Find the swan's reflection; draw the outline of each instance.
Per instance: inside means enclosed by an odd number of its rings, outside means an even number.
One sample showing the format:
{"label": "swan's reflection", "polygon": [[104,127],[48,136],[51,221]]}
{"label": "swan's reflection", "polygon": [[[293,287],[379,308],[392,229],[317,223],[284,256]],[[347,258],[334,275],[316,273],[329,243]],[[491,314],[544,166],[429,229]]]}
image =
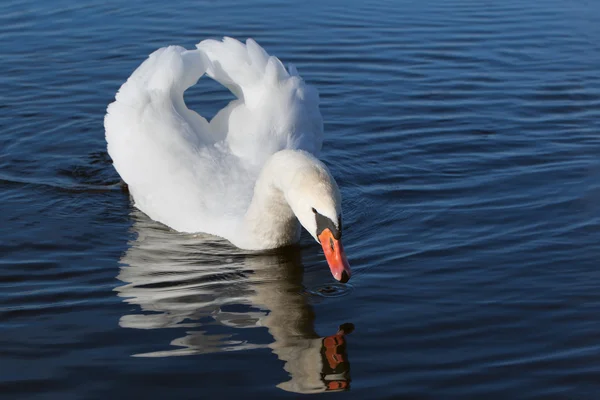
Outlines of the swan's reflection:
{"label": "swan's reflection", "polygon": [[[187,328],[186,336],[172,341],[173,349],[136,355],[150,357],[163,357],[268,347],[284,362],[291,379],[278,385],[281,389],[302,393],[308,393],[348,389],[350,380],[346,349],[345,335],[352,329],[350,324],[343,325],[335,335],[322,338],[314,330],[314,315],[303,291],[302,282],[303,270],[298,249],[288,249],[271,254],[249,255],[233,248],[225,242],[211,237],[177,234],[154,222],[137,210],[132,213],[137,237],[121,260],[123,265],[117,278],[126,284],[116,289],[125,302],[138,305],[143,312],[123,316],[120,321],[121,327],[140,329],[173,328]],[[271,344],[253,343],[242,331],[227,329],[228,334],[216,333],[224,329],[214,329],[216,325],[240,328],[266,327],[274,340]]]}

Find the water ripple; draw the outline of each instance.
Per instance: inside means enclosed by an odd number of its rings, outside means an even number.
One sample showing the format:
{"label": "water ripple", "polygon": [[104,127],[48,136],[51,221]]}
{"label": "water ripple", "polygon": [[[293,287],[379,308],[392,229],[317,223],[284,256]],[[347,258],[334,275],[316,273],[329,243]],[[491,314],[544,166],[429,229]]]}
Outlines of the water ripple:
{"label": "water ripple", "polygon": [[[472,397],[492,394],[500,398],[592,397],[598,390],[597,351],[600,275],[597,271],[600,234],[600,143],[599,8],[595,2],[546,0],[541,2],[456,0],[408,1],[307,1],[300,3],[185,0],[175,5],[157,1],[92,0],[88,2],[9,0],[0,3],[0,37],[3,47],[0,117],[0,356],[12,367],[0,374],[0,391],[15,397],[44,393],[51,397],[105,397],[135,391],[136,396],[185,398],[196,388],[209,396],[278,397],[282,391],[322,391],[335,384],[350,385],[349,358],[352,362],[352,390],[355,397]],[[354,273],[351,287],[333,285],[318,245],[305,236],[299,247],[261,254],[243,252],[218,239],[175,233],[135,211],[106,153],[102,126],[105,109],[121,83],[150,52],[169,43],[193,47],[201,38],[225,36],[253,37],[285,62],[294,62],[305,79],[319,88],[327,135],[322,153],[344,192],[345,245]],[[232,98],[223,89],[203,79],[185,95],[189,105],[209,117]],[[350,321],[357,326],[346,342],[343,323]],[[342,361],[329,365],[327,354]]]}

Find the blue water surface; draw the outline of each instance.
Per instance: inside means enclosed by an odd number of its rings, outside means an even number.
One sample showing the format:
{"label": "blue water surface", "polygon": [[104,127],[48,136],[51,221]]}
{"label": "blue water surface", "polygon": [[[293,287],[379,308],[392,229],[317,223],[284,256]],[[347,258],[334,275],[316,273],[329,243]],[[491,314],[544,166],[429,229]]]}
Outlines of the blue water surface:
{"label": "blue water surface", "polygon": [[[88,399],[109,398],[296,398],[299,394],[332,391],[352,399],[415,398],[596,399],[600,390],[600,5],[597,1],[385,0],[258,1],[60,0],[2,0],[0,12],[0,393],[8,398]],[[134,209],[106,152],[103,123],[106,106],[133,70],[155,49],[172,43],[192,48],[200,39],[225,36],[257,39],[270,53],[295,64],[303,77],[319,89],[326,133],[322,157],[341,186],[345,221],[344,242],[354,274],[349,286],[335,286],[318,245],[306,234],[299,246],[262,254],[246,253],[217,238],[174,233]],[[210,117],[233,98],[231,94],[206,78],[185,95],[189,106]]]}

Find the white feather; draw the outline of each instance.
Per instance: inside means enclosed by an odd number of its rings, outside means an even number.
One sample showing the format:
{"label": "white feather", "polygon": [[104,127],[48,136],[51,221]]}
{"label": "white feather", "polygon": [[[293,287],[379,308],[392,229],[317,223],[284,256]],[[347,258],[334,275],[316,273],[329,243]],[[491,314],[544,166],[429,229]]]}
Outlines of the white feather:
{"label": "white feather", "polygon": [[[205,40],[189,51],[177,46],[162,48],[150,55],[121,87],[114,102],[109,105],[105,119],[105,127],[109,153],[119,174],[128,185],[136,206],[154,219],[182,232],[204,232],[224,237],[241,247],[250,248],[274,247],[298,239],[290,236],[296,225],[292,223],[281,232],[269,228],[270,220],[258,221],[250,213],[256,194],[255,185],[260,176],[270,182],[280,180],[278,168],[305,168],[309,163],[321,172],[324,167],[314,156],[318,156],[323,141],[323,126],[317,90],[306,84],[292,66],[289,74],[279,60],[269,54],[250,38],[245,45],[234,39],[226,38],[222,41]],[[221,111],[210,122],[185,106],[183,92],[195,84],[204,73],[229,88],[237,98]],[[295,150],[294,156],[270,168],[265,168],[272,156],[283,150]],[[325,179],[328,186],[334,187],[338,201],[337,186],[327,171],[327,178],[318,172],[313,179]],[[340,205],[326,202],[331,209],[322,211],[335,217]],[[290,208],[288,203],[280,212],[285,215]],[[249,237],[258,230],[264,231],[262,235]],[[268,237],[268,230],[276,237]]]}

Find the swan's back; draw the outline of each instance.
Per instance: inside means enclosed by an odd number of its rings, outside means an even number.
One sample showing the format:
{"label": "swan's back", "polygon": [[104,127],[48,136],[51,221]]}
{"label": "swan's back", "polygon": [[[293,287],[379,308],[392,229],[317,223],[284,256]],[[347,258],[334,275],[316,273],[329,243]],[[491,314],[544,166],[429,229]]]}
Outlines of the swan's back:
{"label": "swan's back", "polygon": [[[180,231],[210,233],[230,239],[242,221],[252,199],[254,184],[266,160],[275,152],[285,149],[302,149],[317,155],[321,147],[323,131],[316,90],[304,83],[294,70],[286,71],[279,60],[270,56],[251,39],[245,45],[233,39],[221,41],[208,40],[200,43],[197,50],[188,51],[176,45],[157,50],[136,70],[118,92],[115,101],[109,105],[105,121],[108,151],[118,172],[128,185],[136,206],[152,218]],[[210,122],[185,106],[182,94],[205,73],[231,90],[237,98],[215,116]]]}

